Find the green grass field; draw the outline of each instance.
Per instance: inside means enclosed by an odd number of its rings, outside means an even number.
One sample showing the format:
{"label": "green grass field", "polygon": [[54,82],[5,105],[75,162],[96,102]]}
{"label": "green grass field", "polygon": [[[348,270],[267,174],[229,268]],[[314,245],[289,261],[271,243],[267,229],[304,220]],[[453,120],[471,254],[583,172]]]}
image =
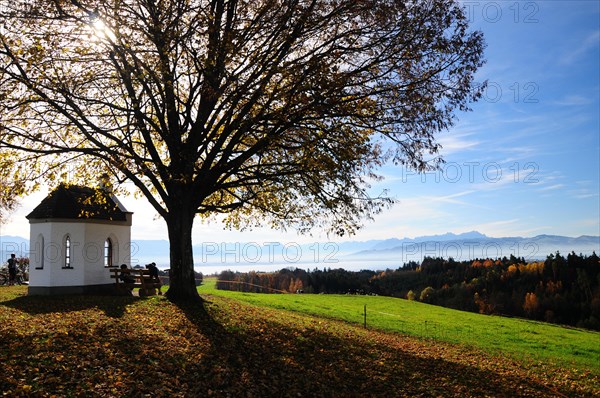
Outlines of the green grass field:
{"label": "green grass field", "polygon": [[468,346],[496,355],[507,354],[518,360],[539,361],[561,367],[571,367],[583,372],[589,372],[600,376],[600,333],[520,319],[483,315],[449,309],[401,299],[377,296],[325,295],[301,294],[266,294],[246,293],[217,290],[215,286],[216,278],[205,278],[205,282],[199,289],[199,293],[233,298],[258,306],[262,306],[346,321],[355,324],[363,325],[366,304],[367,327],[371,328]]}

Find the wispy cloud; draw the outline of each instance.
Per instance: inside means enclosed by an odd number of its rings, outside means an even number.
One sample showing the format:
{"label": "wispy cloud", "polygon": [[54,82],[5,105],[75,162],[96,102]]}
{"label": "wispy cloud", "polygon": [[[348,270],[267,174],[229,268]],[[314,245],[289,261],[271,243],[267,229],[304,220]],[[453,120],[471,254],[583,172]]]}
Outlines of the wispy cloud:
{"label": "wispy cloud", "polygon": [[580,44],[569,50],[562,56],[559,62],[560,64],[567,65],[573,64],[575,62],[583,55],[589,50],[598,46],[600,42],[600,30],[595,30],[587,35],[583,40],[581,40]]}
{"label": "wispy cloud", "polygon": [[562,188],[566,185],[562,184],[553,184],[555,185],[546,186],[539,189],[537,190],[542,192],[547,191],[557,190]]}
{"label": "wispy cloud", "polygon": [[472,204],[465,201],[457,200],[457,198],[469,195],[477,192],[474,190],[469,190],[449,195],[441,196],[427,196],[420,199],[426,202],[436,202],[450,204],[468,205],[471,206]]}
{"label": "wispy cloud", "polygon": [[598,193],[590,193],[588,194],[583,194],[575,195],[574,197],[578,199],[587,199],[596,197],[600,196]]}
{"label": "wispy cloud", "polygon": [[571,189],[569,192],[570,196],[575,199],[586,199],[595,198],[600,196],[600,187],[597,182],[590,180],[580,180],[575,182],[575,189]]}
{"label": "wispy cloud", "polygon": [[440,137],[438,141],[442,146],[441,154],[444,156],[467,150],[474,150],[480,143],[480,141],[469,137],[473,135],[470,133],[455,133],[451,134],[447,134]]}
{"label": "wispy cloud", "polygon": [[568,95],[555,101],[551,104],[562,106],[579,106],[591,104],[594,100],[592,98],[581,95]]}
{"label": "wispy cloud", "polygon": [[600,196],[600,194],[596,192],[597,193],[584,191],[578,191],[580,192],[575,192],[572,197],[576,199],[587,199],[591,198],[598,197]]}
{"label": "wispy cloud", "polygon": [[521,145],[517,146],[513,146],[505,149],[510,152],[511,157],[507,159],[503,160],[503,162],[507,163],[515,160],[530,159],[539,153],[539,147],[532,145]]}

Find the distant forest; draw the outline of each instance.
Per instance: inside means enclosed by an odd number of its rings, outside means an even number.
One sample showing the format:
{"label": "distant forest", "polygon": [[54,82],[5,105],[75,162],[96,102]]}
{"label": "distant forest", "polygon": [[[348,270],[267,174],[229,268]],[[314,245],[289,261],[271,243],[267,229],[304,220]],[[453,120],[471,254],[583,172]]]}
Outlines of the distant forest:
{"label": "distant forest", "polygon": [[285,269],[271,273],[223,271],[218,277],[217,289],[265,293],[300,293],[361,294],[393,296],[466,311],[520,317],[560,324],[600,330],[600,259],[595,252],[590,256],[577,255],[573,252],[565,257],[558,252],[548,256],[545,261],[526,262],[524,258],[480,259],[459,262],[449,259],[427,257],[420,263],[410,262],[395,270],[376,271],[364,270],[358,272],[341,269],[330,269],[307,271],[300,269]]}

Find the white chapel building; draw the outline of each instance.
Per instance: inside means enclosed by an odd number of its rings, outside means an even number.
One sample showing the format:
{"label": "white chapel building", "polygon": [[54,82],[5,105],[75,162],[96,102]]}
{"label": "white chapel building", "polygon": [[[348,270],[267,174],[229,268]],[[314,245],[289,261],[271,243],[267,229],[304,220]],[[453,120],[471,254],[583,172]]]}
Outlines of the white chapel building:
{"label": "white chapel building", "polygon": [[131,255],[131,235],[132,215],[109,190],[71,185],[61,185],[53,191],[26,217],[30,224],[30,241],[29,294],[33,295],[110,293],[114,286],[114,280],[110,278],[109,267],[115,267],[123,263],[129,264]]}

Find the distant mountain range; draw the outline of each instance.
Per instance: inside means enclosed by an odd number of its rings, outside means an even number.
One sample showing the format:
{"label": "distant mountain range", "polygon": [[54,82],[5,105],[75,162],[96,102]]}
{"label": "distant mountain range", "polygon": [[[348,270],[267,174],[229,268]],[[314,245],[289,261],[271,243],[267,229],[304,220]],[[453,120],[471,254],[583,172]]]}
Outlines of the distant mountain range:
{"label": "distant mountain range", "polygon": [[[218,264],[234,267],[238,266],[268,264],[303,264],[312,263],[317,266],[342,267],[346,264],[374,264],[378,262],[392,262],[397,266],[409,261],[421,261],[423,257],[451,257],[458,261],[489,257],[495,258],[513,255],[528,260],[545,259],[547,255],[559,251],[565,255],[573,250],[578,254],[591,255],[593,251],[600,255],[600,236],[586,236],[572,237],[553,235],[540,235],[532,237],[511,237],[493,238],[476,231],[458,234],[450,233],[412,238],[359,241],[333,242],[317,242],[310,244],[299,244],[292,242],[202,242],[194,245],[195,264]],[[169,245],[168,240],[133,240],[132,245],[132,264],[154,261],[166,267],[168,263]],[[11,236],[0,236],[0,260],[5,261],[12,252],[20,256],[27,256],[29,252],[29,240],[21,237]]]}
{"label": "distant mountain range", "polygon": [[414,238],[396,239],[390,239],[378,242],[371,247],[351,254],[354,258],[376,258],[380,259],[401,256],[406,260],[419,260],[426,256],[447,258],[452,257],[457,260],[467,260],[477,258],[495,258],[513,255],[517,257],[523,257],[527,260],[544,259],[549,255],[558,251],[565,255],[573,251],[579,254],[591,255],[594,251],[600,254],[600,236],[588,236],[570,237],[554,235],[540,235],[532,237],[504,237],[500,238],[490,237],[475,231],[461,234],[447,233],[443,235],[426,236]]}

